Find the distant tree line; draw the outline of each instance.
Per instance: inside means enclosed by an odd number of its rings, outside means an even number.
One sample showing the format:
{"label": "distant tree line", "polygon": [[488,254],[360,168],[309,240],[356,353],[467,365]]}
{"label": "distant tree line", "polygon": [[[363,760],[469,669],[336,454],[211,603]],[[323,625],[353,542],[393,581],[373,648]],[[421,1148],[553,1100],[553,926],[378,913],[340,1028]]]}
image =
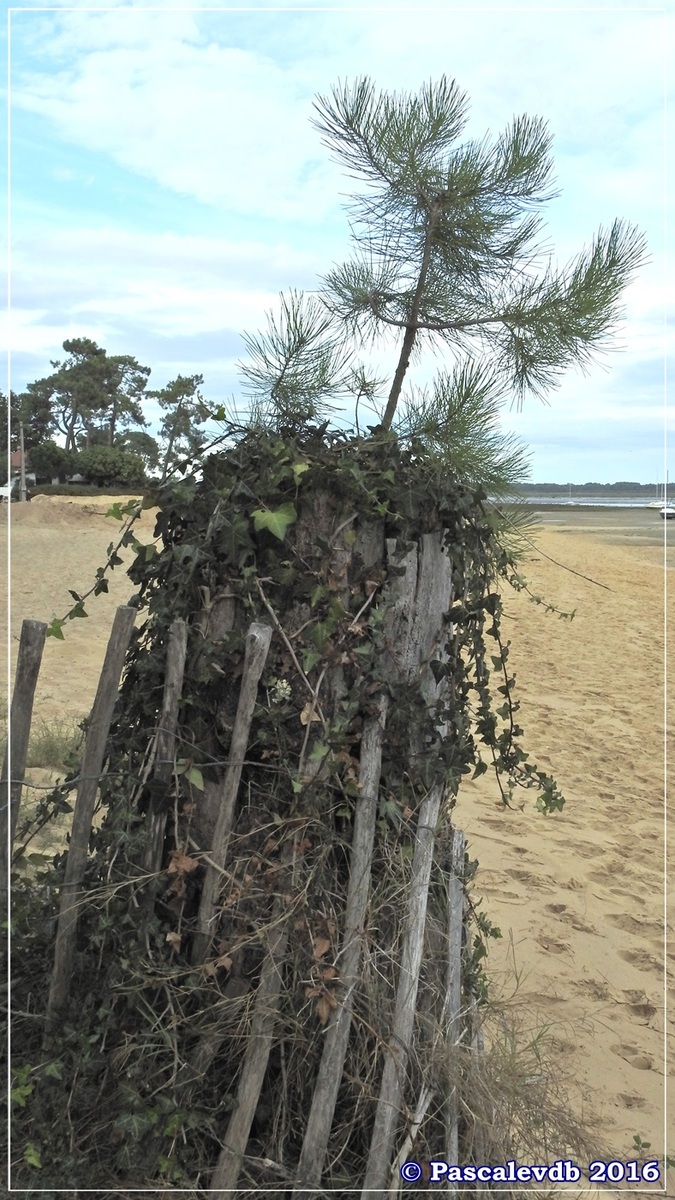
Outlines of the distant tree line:
{"label": "distant tree line", "polygon": [[[151,370],[129,355],[111,355],[88,337],[63,341],[64,361],[51,361],[52,373],[29,384],[23,393],[0,396],[0,441],[7,445],[8,425],[12,451],[19,449],[22,424],[27,469],[39,480],[64,480],[73,475],[81,475],[86,481],[101,486],[142,486],[149,476],[163,478],[178,460],[197,456],[208,439],[199,426],[209,416],[198,388],[203,384],[203,375],[179,376],[159,391],[146,388]],[[145,400],[155,400],[163,414],[157,438],[148,433],[144,405]]]}
{"label": "distant tree line", "polygon": [[519,485],[519,489],[523,494],[541,493],[545,492],[551,494],[568,494],[571,488],[572,494],[596,493],[605,494],[632,494],[639,495],[652,493],[657,485],[653,483],[643,484],[633,481],[620,481],[610,484],[606,483],[588,482],[583,484],[536,483],[524,483]]}

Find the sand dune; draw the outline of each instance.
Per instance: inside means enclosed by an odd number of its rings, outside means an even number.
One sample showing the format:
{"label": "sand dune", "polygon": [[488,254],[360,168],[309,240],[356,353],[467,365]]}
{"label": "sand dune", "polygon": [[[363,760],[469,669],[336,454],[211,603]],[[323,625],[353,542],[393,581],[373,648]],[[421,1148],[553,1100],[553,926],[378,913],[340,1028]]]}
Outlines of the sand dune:
{"label": "sand dune", "polygon": [[[532,759],[555,775],[567,799],[564,813],[545,818],[534,811],[533,794],[522,792],[523,811],[499,808],[497,789],[489,774],[465,786],[457,807],[457,824],[465,830],[480,865],[476,888],[490,917],[506,937],[492,949],[490,969],[496,992],[508,995],[519,979],[514,1005],[549,1026],[559,1064],[578,1081],[577,1103],[600,1114],[603,1141],[619,1159],[631,1158],[634,1134],[652,1143],[653,1153],[664,1153],[664,905],[664,554],[658,517],[652,513],[580,515],[570,510],[547,517],[525,570],[533,591],[564,610],[578,609],[571,625],[539,609],[523,594],[507,592],[504,631],[510,642],[526,745]],[[15,658],[22,618],[49,620],[71,606],[67,588],[85,591],[119,526],[105,516],[106,500],[79,498],[67,504],[50,500],[12,506],[12,649]],[[120,567],[111,576],[110,593],[86,604],[90,619],[70,623],[65,642],[47,639],[36,703],[37,716],[85,715],[92,702],[115,607],[127,601],[134,589]],[[607,591],[551,563],[545,554],[610,587]],[[152,534],[152,514],[143,514],[143,533]]]}

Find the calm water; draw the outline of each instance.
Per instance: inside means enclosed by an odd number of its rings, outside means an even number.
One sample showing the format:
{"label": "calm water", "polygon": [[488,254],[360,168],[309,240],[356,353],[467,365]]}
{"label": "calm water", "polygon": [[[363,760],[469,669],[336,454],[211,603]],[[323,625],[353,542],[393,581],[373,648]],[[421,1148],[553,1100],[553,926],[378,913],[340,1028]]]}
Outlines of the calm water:
{"label": "calm water", "polygon": [[654,503],[654,511],[658,511],[658,507],[662,507],[663,501],[649,501],[641,498],[629,497],[604,497],[590,494],[581,498],[574,498],[570,501],[567,496],[553,497],[549,495],[532,493],[522,498],[526,503],[539,507],[548,507],[594,508],[599,507],[614,508],[649,509]]}

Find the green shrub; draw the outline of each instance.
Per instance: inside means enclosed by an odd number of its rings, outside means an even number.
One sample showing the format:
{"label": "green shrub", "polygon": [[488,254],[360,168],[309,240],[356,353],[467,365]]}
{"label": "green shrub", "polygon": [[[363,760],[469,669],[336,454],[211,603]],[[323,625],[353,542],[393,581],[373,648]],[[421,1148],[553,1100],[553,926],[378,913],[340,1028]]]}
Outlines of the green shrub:
{"label": "green shrub", "polygon": [[84,476],[85,480],[105,487],[111,484],[122,484],[133,487],[142,486],[145,481],[145,469],[142,459],[132,453],[102,446],[80,451],[75,458],[76,472]]}
{"label": "green shrub", "polygon": [[74,470],[74,457],[73,453],[64,449],[52,441],[45,441],[31,448],[28,454],[30,468],[38,477],[56,477],[62,478]]}

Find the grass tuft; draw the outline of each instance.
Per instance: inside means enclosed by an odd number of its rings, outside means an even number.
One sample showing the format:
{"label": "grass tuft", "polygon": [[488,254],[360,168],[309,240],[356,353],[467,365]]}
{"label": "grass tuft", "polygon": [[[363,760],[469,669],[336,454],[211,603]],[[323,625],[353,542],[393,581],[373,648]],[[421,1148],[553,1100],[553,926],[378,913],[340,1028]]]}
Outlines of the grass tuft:
{"label": "grass tuft", "polygon": [[[75,767],[78,763],[84,736],[78,722],[73,718],[56,718],[49,721],[40,719],[33,724],[30,735],[26,765],[29,768],[61,769]],[[4,699],[0,699],[0,750],[4,758],[6,751],[8,728],[8,702]]]}
{"label": "grass tuft", "polygon": [[56,718],[49,722],[42,720],[38,721],[31,730],[27,758],[27,767],[54,768],[68,768],[76,765],[83,738],[83,734],[77,722],[71,718]]}

